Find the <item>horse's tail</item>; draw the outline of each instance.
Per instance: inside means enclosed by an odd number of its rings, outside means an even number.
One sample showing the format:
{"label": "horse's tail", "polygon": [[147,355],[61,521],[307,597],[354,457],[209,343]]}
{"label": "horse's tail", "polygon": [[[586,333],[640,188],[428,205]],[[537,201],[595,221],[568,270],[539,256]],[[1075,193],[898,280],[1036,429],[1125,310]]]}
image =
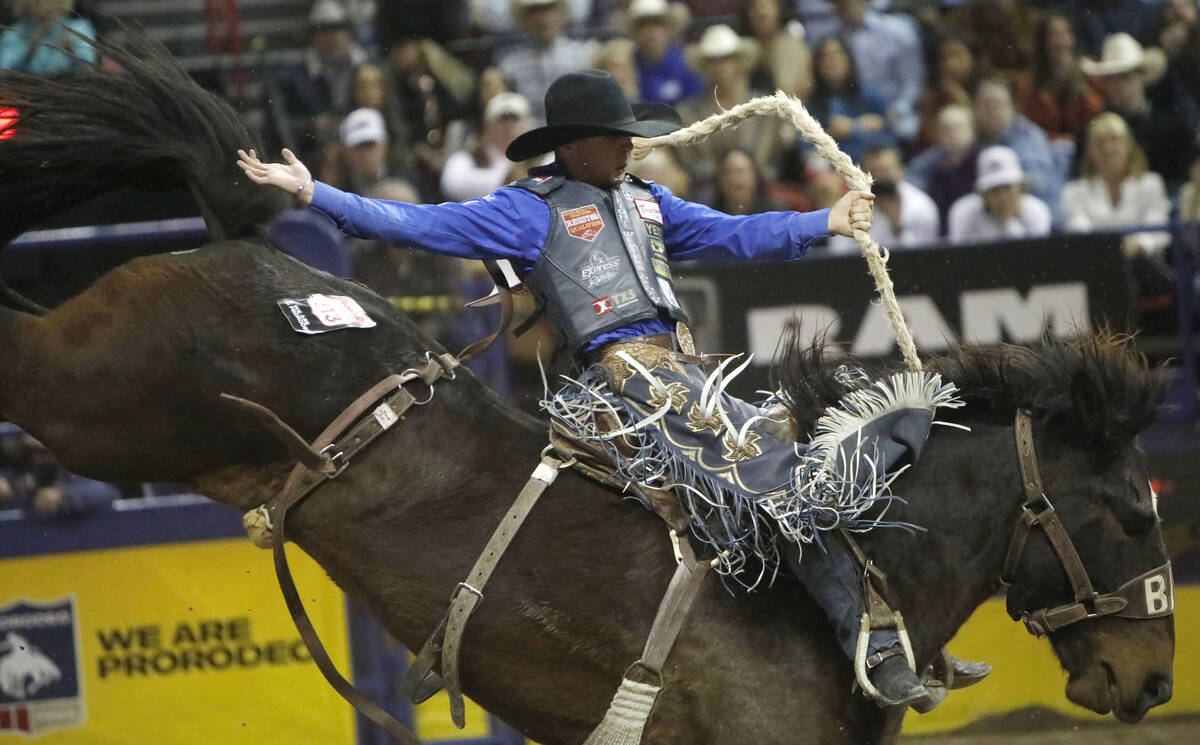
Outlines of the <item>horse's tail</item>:
{"label": "horse's tail", "polygon": [[105,192],[128,186],[140,189],[189,185],[214,238],[227,239],[254,236],[260,226],[288,207],[288,196],[278,190],[255,185],[235,166],[236,149],[256,147],[255,139],[228,102],[198,86],[162,46],[133,33],[123,46],[94,41],[103,64],[62,78],[46,79],[0,70],[0,109],[10,109],[11,122],[0,125],[0,247],[48,217]]}

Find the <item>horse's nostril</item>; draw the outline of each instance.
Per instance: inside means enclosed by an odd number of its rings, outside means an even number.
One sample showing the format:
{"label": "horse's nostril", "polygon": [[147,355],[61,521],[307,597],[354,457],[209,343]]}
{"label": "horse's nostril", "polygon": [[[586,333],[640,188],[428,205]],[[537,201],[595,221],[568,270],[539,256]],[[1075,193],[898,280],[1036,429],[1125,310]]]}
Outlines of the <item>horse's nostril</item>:
{"label": "horse's nostril", "polygon": [[1144,704],[1146,709],[1165,703],[1172,697],[1173,685],[1171,680],[1168,676],[1155,675],[1148,678],[1143,690],[1140,703]]}

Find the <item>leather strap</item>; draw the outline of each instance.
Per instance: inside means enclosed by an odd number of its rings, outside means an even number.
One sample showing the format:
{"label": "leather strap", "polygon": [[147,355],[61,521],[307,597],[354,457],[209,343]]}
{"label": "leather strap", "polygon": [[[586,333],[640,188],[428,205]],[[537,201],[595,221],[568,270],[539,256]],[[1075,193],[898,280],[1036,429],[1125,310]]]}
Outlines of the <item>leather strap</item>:
{"label": "leather strap", "polygon": [[736,355],[726,354],[693,354],[680,351],[675,333],[659,333],[618,339],[588,354],[586,359],[592,363],[601,360],[610,347],[630,343],[638,343],[647,344],[669,350],[678,361],[689,364],[696,364],[703,367],[713,363],[719,363],[725,359]]}
{"label": "leather strap", "polygon": [[678,549],[682,557],[661,602],[638,664],[661,679],[662,669],[705,579],[711,568],[711,563],[697,560],[689,541],[683,535],[678,542]]}
{"label": "leather strap", "polygon": [[271,410],[250,400],[227,394],[222,392],[221,397],[252,415],[284,444],[291,456],[311,470],[331,473],[336,470],[329,457],[313,450],[305,440]]}
{"label": "leather strap", "polygon": [[1006,556],[1002,579],[1014,577],[1026,542],[1034,527],[1041,527],[1048,539],[1071,583],[1075,600],[1079,602],[1090,601],[1097,596],[1086,570],[1058,514],[1044,492],[1037,463],[1032,434],[1032,418],[1030,412],[1022,409],[1017,412],[1014,425],[1019,465],[1026,499]]}
{"label": "leather strap", "polygon": [[[427,354],[425,364],[388,377],[371,387],[335,418],[306,450],[322,457],[320,470],[312,470],[303,459],[293,468],[280,492],[267,506],[270,521],[274,526],[272,549],[275,569],[282,593],[292,619],[315,664],[332,687],[358,710],[404,745],[421,745],[416,735],[362,693],[339,672],[330,658],[308,616],[291,573],[286,554],[286,518],[289,510],[327,481],[340,475],[356,455],[401,419],[411,406],[424,404],[432,398],[434,382],[444,375],[452,377],[459,361],[450,354],[437,355]],[[227,396],[244,409],[251,412],[293,452],[299,435],[271,411],[255,403]],[[412,380],[420,380],[430,387],[429,396],[419,401],[403,386]],[[372,415],[364,418],[342,435],[351,425],[370,411]],[[395,392],[381,401],[390,390]]]}
{"label": "leather strap", "polygon": [[1173,578],[1169,561],[1132,579],[1113,592],[1104,594],[1097,593],[1065,527],[1045,492],[1039,472],[1033,438],[1031,412],[1020,408],[1015,415],[1014,434],[1025,500],[1006,553],[1000,579],[1011,587],[1015,582],[1023,551],[1034,528],[1040,527],[1049,541],[1072,587],[1074,603],[1028,611],[1009,611],[1013,618],[1020,618],[1030,633],[1036,636],[1047,634],[1082,620],[1110,615],[1132,618],[1155,618],[1173,614],[1174,609]]}
{"label": "leather strap", "polygon": [[489,348],[494,341],[507,331],[512,322],[514,305],[511,291],[506,287],[497,283],[496,288],[498,293],[501,307],[501,316],[496,331],[489,335],[470,344],[457,355],[458,360],[466,362],[477,357]]}
{"label": "leather strap", "polygon": [[437,627],[444,630],[444,636],[439,641],[437,629],[427,641],[418,657],[422,667],[417,669],[415,662],[412,672],[413,679],[419,683],[432,668],[436,656],[434,648],[440,645],[442,661],[441,672],[449,696],[451,716],[456,726],[461,729],[465,723],[465,709],[460,681],[458,660],[466,624],[483,598],[483,590],[516,533],[546,488],[553,483],[564,463],[551,455],[543,455],[541,461],[496,529],[469,573],[467,579],[456,586],[451,596],[449,609]]}

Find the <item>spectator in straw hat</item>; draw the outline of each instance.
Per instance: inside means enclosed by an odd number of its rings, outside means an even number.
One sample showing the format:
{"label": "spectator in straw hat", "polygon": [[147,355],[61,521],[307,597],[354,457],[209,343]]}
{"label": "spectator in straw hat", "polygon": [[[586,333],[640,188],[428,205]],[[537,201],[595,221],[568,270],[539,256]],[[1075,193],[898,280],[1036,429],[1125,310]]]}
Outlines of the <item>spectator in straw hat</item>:
{"label": "spectator in straw hat", "polygon": [[542,120],[545,115],[543,100],[551,83],[563,74],[588,67],[596,46],[590,42],[567,38],[564,33],[569,17],[569,7],[566,0],[512,0],[511,7],[514,19],[528,37],[525,41],[512,46],[498,56],[497,66],[516,92],[524,96],[531,104],[535,119]]}
{"label": "spectator in straw hat", "polygon": [[1043,201],[1025,192],[1026,179],[1016,152],[1007,146],[993,145],[981,151],[978,158],[975,192],[961,198],[951,207],[949,217],[949,241],[953,243],[970,243],[1009,239],[1032,238],[1048,235],[1052,224],[1051,211]]}
{"label": "spectator in straw hat", "polygon": [[1165,54],[1157,48],[1146,49],[1130,35],[1122,32],[1111,35],[1105,40],[1099,60],[1084,58],[1081,62],[1083,71],[1097,80],[1107,107],[1125,119],[1135,140],[1144,150],[1151,170],[1160,173],[1169,185],[1176,186],[1187,177],[1187,161],[1179,155],[1189,152],[1196,140],[1196,130],[1200,117],[1196,104],[1181,87],[1176,76],[1168,73]]}
{"label": "spectator in straw hat", "polygon": [[625,30],[634,43],[634,59],[643,100],[674,105],[686,98],[699,94],[704,88],[703,80],[687,63],[678,39],[689,23],[689,12],[684,4],[663,0],[632,0],[625,15]]}
{"label": "spectator in straw hat", "polygon": [[[740,37],[729,25],[719,24],[707,28],[699,42],[688,47],[686,55],[690,64],[703,71],[706,82],[706,91],[679,104],[679,112],[685,123],[697,122],[768,92],[750,88],[749,73],[757,61],[759,50],[752,38]],[[741,149],[751,154],[756,162],[762,165],[768,180],[775,180],[780,153],[795,135],[791,125],[775,116],[749,118],[736,127],[717,132],[699,142],[680,149],[679,157],[695,188],[712,184],[720,154],[733,149]]]}

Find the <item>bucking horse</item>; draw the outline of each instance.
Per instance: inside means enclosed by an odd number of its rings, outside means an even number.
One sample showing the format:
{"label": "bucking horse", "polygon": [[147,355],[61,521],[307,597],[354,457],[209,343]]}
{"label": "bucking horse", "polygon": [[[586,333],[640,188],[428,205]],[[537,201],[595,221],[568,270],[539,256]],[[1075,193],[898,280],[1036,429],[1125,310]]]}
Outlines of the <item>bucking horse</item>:
{"label": "bucking horse", "polygon": [[[46,311],[5,289],[0,310],[0,413],[42,441],[67,468],[99,480],[178,482],[238,510],[251,510],[275,496],[294,463],[293,452],[224,393],[261,404],[310,442],[361,393],[389,375],[422,365],[446,350],[370,289],[311,268],[264,244],[260,228],[289,206],[285,195],[250,184],[235,166],[235,151],[255,142],[230,106],[194,84],[163,50],[136,40],[123,49],[101,48],[112,64],[53,81],[0,72],[0,105],[17,110],[15,124],[0,142],[0,230],[4,242],[83,200],[129,185],[190,188],[215,239],[199,249],[137,258],[107,273],[78,295]],[[966,429],[939,428],[894,490],[903,498],[888,516],[923,530],[874,529],[859,538],[866,555],[889,573],[888,600],[907,620],[918,665],[928,665],[977,607],[1003,588],[1013,617],[1078,621],[1041,627],[1069,676],[1066,696],[1081,706],[1134,723],[1171,696],[1174,629],[1171,617],[1131,618],[1110,609],[1136,598],[1157,602],[1168,567],[1153,493],[1134,437],[1152,421],[1160,396],[1160,380],[1126,341],[1104,334],[1031,346],[960,347],[925,364],[959,386],[965,405],[952,418]],[[460,664],[463,687],[474,700],[528,736],[547,745],[580,744],[601,718],[626,667],[637,658],[675,565],[663,522],[610,488],[567,469],[548,490],[511,543],[466,631]],[[287,516],[286,533],[401,642],[415,650],[428,635],[547,444],[547,424],[502,401],[466,369],[428,386],[414,380],[416,405],[340,474],[309,495]],[[703,587],[662,672],[666,685],[649,718],[644,741],[693,745],[891,743],[898,738],[904,711],[880,708],[853,689],[854,676],[825,618],[794,581],[781,576],[771,587],[745,594],[710,581]],[[802,339],[783,341],[773,375],[801,432],[845,392],[829,364]],[[353,298],[377,325],[311,336],[293,332],[276,301],[315,294]],[[1030,494],[1021,461],[1034,463],[1042,484]],[[1019,456],[1019,412],[1028,412],[1031,431]]]}

